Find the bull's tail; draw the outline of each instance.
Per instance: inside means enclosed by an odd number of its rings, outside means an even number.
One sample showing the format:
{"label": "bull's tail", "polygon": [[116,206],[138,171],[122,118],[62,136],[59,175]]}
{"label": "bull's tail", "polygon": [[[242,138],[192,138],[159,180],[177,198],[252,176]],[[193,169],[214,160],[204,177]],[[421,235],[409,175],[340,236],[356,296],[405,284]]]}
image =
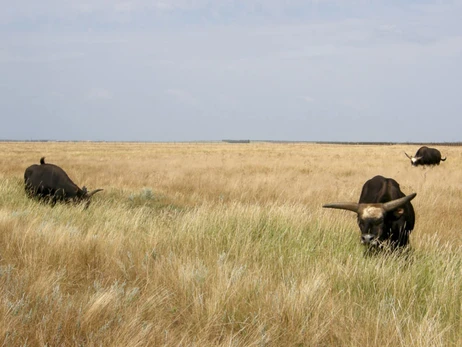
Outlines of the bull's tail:
{"label": "bull's tail", "polygon": [[40,164],[43,165],[45,164],[45,157],[42,157],[40,160]]}

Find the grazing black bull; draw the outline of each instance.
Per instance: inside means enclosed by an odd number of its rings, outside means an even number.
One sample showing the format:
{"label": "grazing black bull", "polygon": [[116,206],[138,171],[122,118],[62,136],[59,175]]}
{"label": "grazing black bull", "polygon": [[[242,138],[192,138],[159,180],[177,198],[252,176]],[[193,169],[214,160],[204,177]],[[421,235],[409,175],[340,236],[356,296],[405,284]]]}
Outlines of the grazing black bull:
{"label": "grazing black bull", "polygon": [[413,166],[424,165],[439,165],[441,161],[445,161],[447,157],[442,158],[440,151],[434,148],[430,148],[426,146],[422,146],[424,147],[419,148],[414,157],[409,156],[405,151],[405,155],[410,159]]}
{"label": "grazing black bull", "polygon": [[409,234],[413,230],[415,221],[415,215],[413,207],[410,201],[416,196],[416,192],[407,196],[401,191],[398,183],[393,179],[380,176],[375,176],[364,184],[359,201],[359,203],[334,203],[323,205],[324,208],[331,208],[348,210],[357,213],[357,219],[361,234],[361,243],[367,246],[380,248],[384,245],[388,243],[391,249],[407,246],[409,242]]}
{"label": "grazing black bull", "polygon": [[90,192],[87,191],[86,187],[79,188],[76,184],[74,184],[63,169],[53,164],[46,164],[44,156],[40,160],[40,165],[35,164],[30,166],[26,169],[24,174],[25,190],[29,197],[35,197],[50,202],[54,206],[57,201],[74,202],[86,202],[85,208],[89,207],[91,197],[96,193],[104,189],[97,189]]}

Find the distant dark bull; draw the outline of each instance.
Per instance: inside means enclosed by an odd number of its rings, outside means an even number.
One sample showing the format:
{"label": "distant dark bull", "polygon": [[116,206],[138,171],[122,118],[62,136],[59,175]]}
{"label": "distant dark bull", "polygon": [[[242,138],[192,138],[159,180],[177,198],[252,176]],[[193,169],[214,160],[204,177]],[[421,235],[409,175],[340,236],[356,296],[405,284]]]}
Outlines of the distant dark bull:
{"label": "distant dark bull", "polygon": [[381,248],[388,243],[391,249],[407,246],[409,242],[409,234],[413,230],[415,221],[415,215],[413,207],[410,201],[416,196],[416,192],[407,196],[401,192],[399,185],[395,180],[381,176],[375,176],[364,184],[359,201],[359,203],[334,203],[323,205],[324,208],[331,208],[348,210],[357,213],[357,219],[361,234],[361,243],[368,246]]}
{"label": "distant dark bull", "polygon": [[434,148],[430,148],[425,146],[422,146],[416,153],[414,157],[409,156],[405,151],[405,155],[411,160],[411,164],[414,166],[423,165],[439,165],[441,161],[445,161],[447,157],[443,158],[442,157],[440,151]]}
{"label": "distant dark bull", "polygon": [[52,164],[46,164],[44,156],[40,160],[40,165],[35,164],[27,168],[24,173],[25,189],[29,197],[37,197],[42,200],[49,201],[54,206],[57,201],[74,202],[86,202],[85,208],[89,207],[91,197],[96,193],[104,189],[97,189],[90,192],[87,191],[86,187],[79,188],[76,184],[73,183],[64,170],[57,166]]}

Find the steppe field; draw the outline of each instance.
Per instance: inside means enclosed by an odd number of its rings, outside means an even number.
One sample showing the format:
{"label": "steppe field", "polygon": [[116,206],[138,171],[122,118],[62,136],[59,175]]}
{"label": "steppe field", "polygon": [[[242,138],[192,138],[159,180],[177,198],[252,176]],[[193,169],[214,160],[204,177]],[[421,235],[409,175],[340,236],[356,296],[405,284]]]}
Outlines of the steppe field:
{"label": "steppe field", "polygon": [[[356,145],[255,143],[243,144],[213,143],[0,143],[0,144],[0,341],[2,346],[420,346],[462,346],[462,147],[437,146],[448,159],[435,167],[412,167],[403,152],[414,154],[419,145]],[[355,213],[321,208],[325,202],[358,201],[363,182],[378,174],[397,179],[404,194],[418,193],[412,203],[416,212],[416,226],[411,236],[411,250],[402,254],[364,255]],[[105,190],[95,195],[89,208],[63,204],[52,207],[27,198],[24,192],[23,175],[27,166],[38,162],[43,155],[48,163],[60,165],[79,186]]]}

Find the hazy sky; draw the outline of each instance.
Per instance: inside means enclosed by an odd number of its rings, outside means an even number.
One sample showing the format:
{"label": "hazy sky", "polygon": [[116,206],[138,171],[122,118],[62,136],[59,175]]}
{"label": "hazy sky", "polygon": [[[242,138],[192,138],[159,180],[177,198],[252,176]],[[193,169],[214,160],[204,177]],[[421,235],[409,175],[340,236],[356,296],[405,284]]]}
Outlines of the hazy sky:
{"label": "hazy sky", "polygon": [[138,1],[76,0],[0,1],[0,139],[106,140],[111,141],[182,141],[230,139],[328,141],[462,141],[462,1],[428,0],[168,0]]}

